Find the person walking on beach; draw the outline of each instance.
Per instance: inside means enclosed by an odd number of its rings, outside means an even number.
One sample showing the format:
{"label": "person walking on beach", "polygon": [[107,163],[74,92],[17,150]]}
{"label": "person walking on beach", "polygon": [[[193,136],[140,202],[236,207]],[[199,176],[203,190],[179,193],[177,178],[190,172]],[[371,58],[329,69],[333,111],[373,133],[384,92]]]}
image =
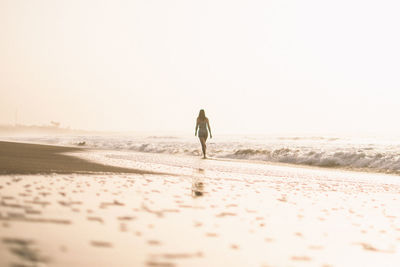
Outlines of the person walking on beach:
{"label": "person walking on beach", "polygon": [[205,115],[205,111],[202,109],[201,109],[197,118],[196,126],[195,131],[195,137],[197,134],[197,130],[198,132],[198,136],[202,147],[203,157],[205,160],[206,156],[206,141],[208,137],[208,130],[210,133],[210,138],[212,138],[212,136],[209,121],[207,117]]}

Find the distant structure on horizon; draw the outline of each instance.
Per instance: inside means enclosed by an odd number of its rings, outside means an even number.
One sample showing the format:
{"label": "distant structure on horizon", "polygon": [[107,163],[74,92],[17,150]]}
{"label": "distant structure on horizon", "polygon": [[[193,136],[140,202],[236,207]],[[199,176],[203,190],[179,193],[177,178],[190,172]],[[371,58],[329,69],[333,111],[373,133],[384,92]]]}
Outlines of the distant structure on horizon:
{"label": "distant structure on horizon", "polygon": [[15,126],[19,125],[18,124],[18,109],[16,109],[15,112]]}
{"label": "distant structure on horizon", "polygon": [[53,121],[51,121],[49,125],[28,125],[18,124],[16,120],[15,126],[11,124],[9,125],[0,125],[0,136],[17,135],[32,135],[55,134],[62,134],[60,135],[67,134],[82,135],[89,134],[100,133],[95,131],[89,131],[76,129],[72,129],[69,127],[64,128],[60,127],[61,123]]}
{"label": "distant structure on horizon", "polygon": [[51,123],[50,121],[51,125],[58,128],[60,126],[60,122],[51,121]]}

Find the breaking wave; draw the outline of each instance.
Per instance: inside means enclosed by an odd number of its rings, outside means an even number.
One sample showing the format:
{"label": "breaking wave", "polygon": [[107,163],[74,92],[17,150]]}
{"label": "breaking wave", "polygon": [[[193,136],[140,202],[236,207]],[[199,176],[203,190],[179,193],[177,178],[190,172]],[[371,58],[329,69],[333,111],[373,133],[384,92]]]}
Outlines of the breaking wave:
{"label": "breaking wave", "polygon": [[324,167],[335,167],[359,169],[369,169],[379,171],[394,173],[400,173],[400,157],[398,154],[386,153],[367,153],[363,151],[358,151],[354,152],[348,151],[339,151],[335,152],[323,151],[304,151],[296,149],[281,148],[272,151],[268,150],[239,149],[223,157],[230,158],[252,160],[260,160],[270,162],[277,162],[295,164]]}

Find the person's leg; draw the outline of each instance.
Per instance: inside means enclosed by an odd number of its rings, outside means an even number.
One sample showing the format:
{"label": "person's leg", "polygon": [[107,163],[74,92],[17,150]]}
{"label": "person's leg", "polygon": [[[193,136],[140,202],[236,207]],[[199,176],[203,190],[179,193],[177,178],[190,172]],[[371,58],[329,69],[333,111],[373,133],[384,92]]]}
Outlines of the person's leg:
{"label": "person's leg", "polygon": [[202,145],[203,158],[206,158],[206,139],[203,137],[198,138],[200,139],[201,147]]}
{"label": "person's leg", "polygon": [[204,154],[203,144],[202,139],[202,137],[199,137],[199,139],[201,146],[203,154]]}
{"label": "person's leg", "polygon": [[207,148],[206,143],[208,136],[207,134],[206,134],[203,139],[204,148],[204,152],[203,155],[204,153],[204,158],[206,158],[206,150]]}

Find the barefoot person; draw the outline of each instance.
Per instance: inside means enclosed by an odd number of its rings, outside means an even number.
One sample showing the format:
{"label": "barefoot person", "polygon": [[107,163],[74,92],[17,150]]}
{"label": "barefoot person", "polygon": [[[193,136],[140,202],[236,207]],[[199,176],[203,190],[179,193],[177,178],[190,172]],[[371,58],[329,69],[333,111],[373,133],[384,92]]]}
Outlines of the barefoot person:
{"label": "barefoot person", "polygon": [[195,131],[195,137],[197,134],[197,130],[198,132],[198,136],[202,147],[203,157],[204,158],[206,158],[206,142],[208,135],[208,130],[210,133],[210,138],[212,138],[212,136],[208,118],[205,115],[205,113],[203,109],[201,109],[197,118],[197,121]]}

